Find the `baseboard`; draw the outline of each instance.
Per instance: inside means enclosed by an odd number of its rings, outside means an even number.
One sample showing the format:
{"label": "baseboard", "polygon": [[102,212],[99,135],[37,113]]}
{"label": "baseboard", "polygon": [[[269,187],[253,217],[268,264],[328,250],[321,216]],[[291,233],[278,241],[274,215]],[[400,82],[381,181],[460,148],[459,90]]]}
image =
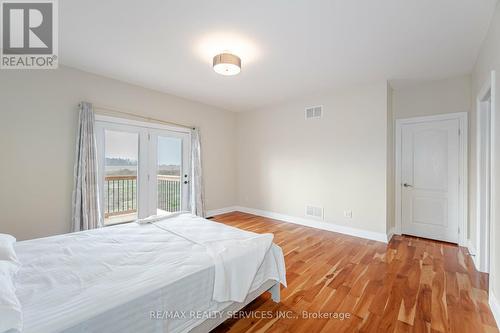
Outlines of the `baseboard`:
{"label": "baseboard", "polygon": [[236,206],[233,210],[278,220],[286,222],[315,228],[335,232],[357,237],[388,243],[388,236],[387,234],[343,226],[331,223],[298,217],[291,216],[283,214],[246,207]]}
{"label": "baseboard", "polygon": [[480,267],[478,262],[477,261],[477,253],[476,249],[472,243],[472,242],[469,238],[467,241],[467,248],[469,252],[473,262],[476,270],[479,271],[480,271]]}
{"label": "baseboard", "polygon": [[387,242],[391,242],[390,241],[395,234],[395,228],[393,227],[391,228],[390,228],[387,234]]}
{"label": "baseboard", "polygon": [[218,209],[210,210],[206,212],[206,217],[212,217],[218,215],[224,214],[236,211],[238,207],[234,206],[230,206],[232,207],[227,207]]}
{"label": "baseboard", "polygon": [[494,295],[491,291],[491,287],[490,285],[489,298],[489,302],[490,308],[497,324],[497,326],[499,326],[500,328],[500,304]]}
{"label": "baseboard", "polygon": [[394,229],[392,228],[388,234],[381,233],[360,229],[340,225],[331,223],[298,217],[291,216],[283,214],[251,208],[239,206],[232,206],[218,209],[210,210],[206,212],[206,217],[211,217],[232,212],[237,211],[278,220],[285,222],[306,226],[323,230],[335,232],[357,237],[388,243],[394,234]]}

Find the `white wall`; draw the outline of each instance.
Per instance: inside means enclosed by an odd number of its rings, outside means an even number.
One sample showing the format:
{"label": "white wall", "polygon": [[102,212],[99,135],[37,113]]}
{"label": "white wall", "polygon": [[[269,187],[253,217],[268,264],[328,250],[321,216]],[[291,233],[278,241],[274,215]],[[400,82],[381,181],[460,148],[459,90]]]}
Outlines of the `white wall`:
{"label": "white wall", "polygon": [[494,158],[495,169],[492,171],[496,176],[496,181],[492,185],[492,191],[497,193],[493,203],[493,212],[494,216],[492,222],[491,238],[492,242],[491,256],[492,264],[490,277],[492,282],[490,286],[490,290],[496,299],[500,301],[500,225],[499,221],[500,215],[500,176],[500,137],[500,78],[500,6],[497,5],[489,31],[480,51],[473,73],[473,83],[472,94],[475,99],[481,88],[486,82],[491,70],[495,70],[497,79],[496,94],[496,101],[495,105],[496,111],[495,121],[493,125],[496,129],[496,134],[493,139],[495,157]]}
{"label": "white wall", "polygon": [[393,101],[394,115],[396,119],[424,116],[448,113],[467,112],[470,110],[471,102],[471,78],[468,74],[464,76],[442,80],[421,82],[417,83],[393,84]]}
{"label": "white wall", "polygon": [[0,233],[10,233],[21,239],[25,239],[70,232],[71,200],[77,117],[77,104],[82,100],[165,120],[201,127],[207,210],[235,205],[236,177],[235,131],[236,117],[234,113],[110,79],[67,68],[57,70],[5,71],[0,72],[0,150],[1,154],[0,173]]}
{"label": "white wall", "polygon": [[[312,96],[281,105],[238,115],[238,201],[241,206],[284,214],[297,217],[305,217],[305,205],[310,204],[324,207],[325,221],[337,224],[386,234],[387,225],[387,178],[387,83],[382,83],[361,86],[321,96]],[[303,108],[314,105],[324,105],[323,119],[305,120]],[[353,210],[353,219],[344,218],[344,210]]]}

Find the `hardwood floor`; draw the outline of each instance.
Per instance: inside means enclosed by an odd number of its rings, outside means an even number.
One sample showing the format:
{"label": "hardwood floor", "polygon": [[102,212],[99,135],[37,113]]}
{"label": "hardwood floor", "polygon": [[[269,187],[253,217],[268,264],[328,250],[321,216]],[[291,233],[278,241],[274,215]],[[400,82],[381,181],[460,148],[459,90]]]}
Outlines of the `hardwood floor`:
{"label": "hardwood floor", "polygon": [[[244,310],[258,315],[237,319],[230,319],[212,332],[385,332],[465,332],[469,333],[488,332],[498,332],[496,325],[488,304],[488,275],[476,271],[466,249],[450,244],[404,236],[396,236],[387,244],[277,221],[242,213],[236,212],[217,216],[213,220],[243,229],[259,233],[274,233],[274,242],[284,250],[287,272],[288,288],[282,288],[280,304],[272,302],[267,292],[248,305]],[[351,318],[343,320],[327,318],[315,319],[303,318],[303,311],[309,315],[321,313],[349,313]],[[258,311],[272,311],[273,316],[260,315]]]}

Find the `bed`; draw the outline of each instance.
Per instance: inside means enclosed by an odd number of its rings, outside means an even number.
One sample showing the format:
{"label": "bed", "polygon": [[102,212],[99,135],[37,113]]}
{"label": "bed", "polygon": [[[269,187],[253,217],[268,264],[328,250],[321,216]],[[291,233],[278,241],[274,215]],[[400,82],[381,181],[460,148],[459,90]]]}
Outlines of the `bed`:
{"label": "bed", "polygon": [[278,303],[280,284],[286,286],[284,258],[281,249],[272,242],[272,235],[252,233],[187,214],[181,214],[150,223],[130,223],[88,231],[18,242],[13,245],[20,265],[15,277],[15,292],[22,309],[23,332],[156,332],[208,332],[229,317],[232,312],[240,309],[266,291],[270,291],[274,300]]}

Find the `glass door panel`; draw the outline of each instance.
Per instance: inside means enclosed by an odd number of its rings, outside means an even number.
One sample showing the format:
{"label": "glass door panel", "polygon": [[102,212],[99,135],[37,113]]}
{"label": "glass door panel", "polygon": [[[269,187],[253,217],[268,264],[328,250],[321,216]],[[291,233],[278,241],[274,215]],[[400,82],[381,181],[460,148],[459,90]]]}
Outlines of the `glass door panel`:
{"label": "glass door panel", "polygon": [[158,136],[157,141],[157,214],[160,215],[167,213],[180,211],[182,206],[181,186],[182,156],[182,139],[175,137]]}
{"label": "glass door panel", "polygon": [[186,210],[188,205],[187,200],[188,178],[187,167],[189,164],[187,160],[186,151],[187,140],[188,136],[177,133],[165,131],[157,131],[153,133],[153,139],[155,140],[156,148],[155,168],[154,172],[156,179],[156,194],[155,198],[156,206],[156,214],[159,215]]}
{"label": "glass door panel", "polygon": [[139,134],[135,133],[112,130],[104,130],[104,170],[103,197],[104,224],[110,224],[121,223],[136,220],[138,217],[138,172],[139,150]]}

